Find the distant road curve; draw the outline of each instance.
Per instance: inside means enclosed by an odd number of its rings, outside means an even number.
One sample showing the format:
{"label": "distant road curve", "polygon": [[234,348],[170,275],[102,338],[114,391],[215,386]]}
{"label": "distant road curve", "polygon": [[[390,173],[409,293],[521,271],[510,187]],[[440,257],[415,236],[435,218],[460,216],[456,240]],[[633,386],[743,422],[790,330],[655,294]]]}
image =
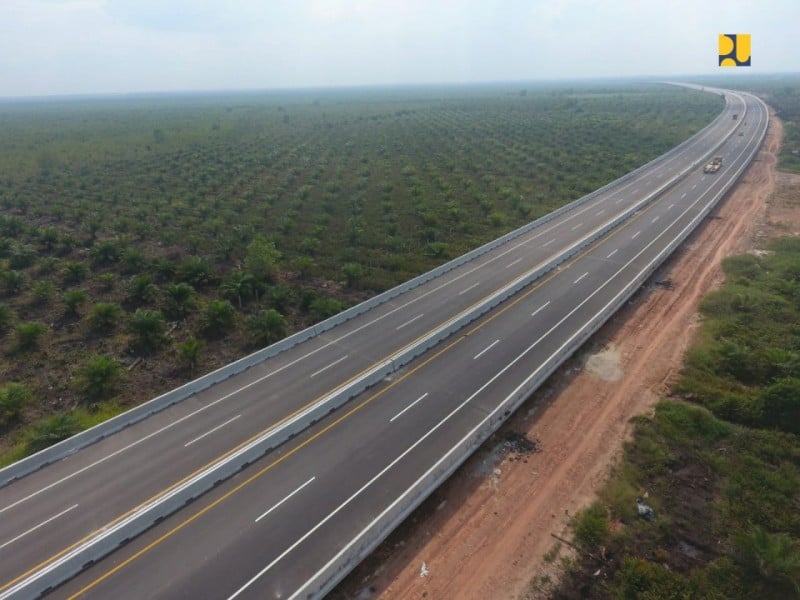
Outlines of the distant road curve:
{"label": "distant road curve", "polygon": [[[229,458],[309,403],[330,396],[379,363],[555,259],[621,216],[624,222],[524,290],[451,337],[321,421],[85,571],[53,594],[59,597],[86,586],[90,597],[177,597],[196,593],[221,597],[236,593],[244,597],[287,596],[289,590],[316,595],[325,591],[466,456],[466,452],[502,420],[506,411],[554,368],[615,304],[639,287],[638,278],[665,257],[674,241],[691,230],[746,165],[766,126],[766,107],[754,98],[728,92],[725,112],[683,147],[553,219],[443,275],[112,436],[2,488],[0,506],[0,561],[3,577],[0,598],[29,594],[64,579],[59,562],[85,547],[89,557],[99,537],[149,504],[164,505],[182,487],[218,462]],[[712,152],[724,156],[724,167],[715,177],[699,174],[699,167]]]}

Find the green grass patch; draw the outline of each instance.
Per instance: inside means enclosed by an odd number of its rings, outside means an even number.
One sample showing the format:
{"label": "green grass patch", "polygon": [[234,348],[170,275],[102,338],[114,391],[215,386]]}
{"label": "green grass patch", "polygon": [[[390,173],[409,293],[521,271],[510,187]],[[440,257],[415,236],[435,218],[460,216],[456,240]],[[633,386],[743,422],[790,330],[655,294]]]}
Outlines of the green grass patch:
{"label": "green grass patch", "polygon": [[[600,492],[598,501],[574,518],[576,544],[594,554],[583,554],[569,568],[554,597],[657,599],[665,598],[780,599],[800,596],[800,439],[798,435],[800,384],[796,369],[800,343],[800,299],[795,284],[800,263],[800,239],[778,239],[764,257],[742,256],[725,259],[726,284],[703,301],[701,309],[705,317],[696,345],[689,351],[678,391],[691,402],[672,400],[659,403],[652,417],[637,417],[633,440],[626,446],[624,458]],[[644,497],[657,516],[653,522],[638,517],[635,498]]]}
{"label": "green grass patch", "polygon": [[105,421],[126,410],[114,401],[96,403],[91,410],[87,408],[78,408],[73,410],[42,418],[14,432],[13,440],[9,449],[0,454],[0,467],[4,467],[75,434]]}

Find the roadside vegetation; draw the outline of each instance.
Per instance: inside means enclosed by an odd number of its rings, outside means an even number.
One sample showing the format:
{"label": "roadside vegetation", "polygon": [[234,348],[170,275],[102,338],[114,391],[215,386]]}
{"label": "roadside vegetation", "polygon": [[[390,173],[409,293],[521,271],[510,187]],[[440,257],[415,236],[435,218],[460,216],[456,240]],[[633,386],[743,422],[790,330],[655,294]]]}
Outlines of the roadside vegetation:
{"label": "roadside vegetation", "polygon": [[704,78],[696,82],[716,85],[722,87],[750,91],[760,96],[773,108],[783,124],[783,137],[778,166],[779,170],[791,172],[800,174],[800,73],[792,74],[760,75],[753,76]]}
{"label": "roadside vegetation", "polygon": [[[654,416],[637,418],[634,438],[596,502],[574,519],[575,541],[580,550],[553,596],[560,598],[706,598],[735,599],[800,597],[800,356],[800,238],[782,238],[772,243],[765,254],[733,256],[723,262],[727,283],[702,301],[703,324],[697,340],[686,356],[684,369],[671,399],[658,403]],[[655,520],[642,519],[637,512],[637,497],[655,510]]]}
{"label": "roadside vegetation", "polygon": [[756,78],[752,83],[741,87],[757,93],[773,108],[783,124],[783,138],[778,167],[781,170],[800,174],[800,75],[787,75],[769,78]]}
{"label": "roadside vegetation", "polygon": [[574,86],[375,89],[0,102],[0,450],[6,463],[325,318],[569,202],[657,156],[709,123],[722,107],[721,98],[660,85],[591,85]]}

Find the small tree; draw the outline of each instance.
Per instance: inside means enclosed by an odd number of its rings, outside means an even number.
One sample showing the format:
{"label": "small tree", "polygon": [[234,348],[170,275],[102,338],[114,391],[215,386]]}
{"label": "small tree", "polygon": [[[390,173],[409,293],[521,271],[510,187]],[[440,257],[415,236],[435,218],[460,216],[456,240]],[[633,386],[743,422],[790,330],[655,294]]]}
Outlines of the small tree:
{"label": "small tree", "polygon": [[196,257],[189,257],[181,263],[177,270],[177,276],[180,280],[197,288],[204,287],[210,283],[213,277],[211,266],[207,260]]}
{"label": "small tree", "polygon": [[245,260],[245,268],[258,282],[272,282],[281,254],[276,248],[274,243],[263,237],[257,237],[248,245]]}
{"label": "small tree", "polygon": [[63,276],[64,283],[68,285],[76,284],[82,282],[85,278],[88,272],[88,268],[85,264],[73,261],[71,261],[65,264]]}
{"label": "small tree", "polygon": [[323,320],[340,312],[343,310],[344,306],[341,302],[331,297],[322,297],[314,300],[310,306],[310,311],[313,317],[318,321]]}
{"label": "small tree", "polygon": [[269,291],[269,304],[279,312],[284,314],[289,310],[289,306],[296,301],[296,294],[292,288],[285,284],[282,283],[272,287]]}
{"label": "small tree", "polygon": [[178,356],[182,369],[190,373],[195,371],[198,365],[203,344],[203,342],[195,338],[191,338],[177,344]]}
{"label": "small tree", "polygon": [[304,278],[308,277],[316,265],[314,259],[310,256],[305,255],[301,255],[296,259],[294,264],[300,278]]}
{"label": "small tree", "polygon": [[98,302],[93,305],[88,318],[89,325],[91,330],[97,332],[108,332],[113,330],[121,314],[121,310],[119,306],[113,303]]}
{"label": "small tree", "polygon": [[119,261],[122,254],[122,248],[118,241],[111,240],[104,240],[96,243],[92,248],[90,254],[93,267],[101,267],[110,265]]}
{"label": "small tree", "polygon": [[346,285],[351,288],[356,286],[363,276],[363,268],[359,263],[345,263],[342,268],[342,272],[346,279]]}
{"label": "small tree", "polygon": [[54,285],[49,281],[40,281],[33,285],[33,303],[36,305],[44,305],[50,298],[55,290]]}
{"label": "small tree", "polygon": [[72,289],[67,291],[63,295],[63,300],[67,308],[67,315],[77,315],[77,308],[87,300],[88,296],[86,291],[81,289]]}
{"label": "small tree", "polygon": [[764,422],[768,425],[795,434],[800,434],[800,378],[789,377],[780,379],[773,383],[762,392]]}
{"label": "small tree", "polygon": [[204,334],[209,337],[215,337],[219,336],[233,325],[235,314],[235,308],[228,300],[213,300],[207,305],[206,309],[201,317],[201,328]]}
{"label": "small tree", "polygon": [[46,330],[46,326],[40,322],[23,322],[18,324],[16,328],[17,340],[17,350],[23,352],[33,350],[38,346],[38,342],[41,336]]}
{"label": "small tree", "polygon": [[139,274],[131,277],[128,283],[127,288],[128,300],[135,306],[139,306],[145,304],[154,302],[158,294],[158,289],[149,275],[143,274]]}
{"label": "small tree", "polygon": [[737,533],[734,538],[737,561],[749,572],[775,588],[783,588],[782,590],[774,589],[775,597],[790,597],[792,593],[796,595],[800,589],[800,548],[790,535],[783,533],[771,533],[758,526],[752,526],[749,531]]}
{"label": "small tree", "polygon": [[226,277],[221,287],[223,293],[227,298],[237,299],[240,310],[243,306],[243,301],[257,295],[258,284],[254,277],[249,273],[233,272]]}
{"label": "small tree", "polygon": [[56,228],[52,227],[46,227],[39,230],[39,238],[44,247],[47,251],[51,251],[59,239],[59,232]]}
{"label": "small tree", "polygon": [[183,282],[176,284],[170,284],[165,287],[166,301],[166,311],[170,318],[181,319],[185,318],[196,305],[195,298],[195,291],[193,287],[187,283]]}
{"label": "small tree", "polygon": [[30,392],[26,387],[18,383],[9,383],[0,387],[0,428],[12,424],[20,419],[25,406],[30,398]]}
{"label": "small tree", "polygon": [[285,337],[287,328],[286,318],[277,311],[273,309],[267,310],[263,310],[249,319],[248,324],[248,330],[251,338],[256,345],[262,346],[266,346]]}
{"label": "small tree", "polygon": [[129,325],[129,329],[136,337],[133,344],[135,349],[140,352],[148,352],[152,351],[162,344],[165,339],[166,323],[161,312],[156,310],[148,310],[138,309],[131,318]]}
{"label": "small tree", "polygon": [[97,279],[101,286],[104,291],[111,291],[113,288],[118,278],[118,276],[114,273],[105,273],[98,275]]}
{"label": "small tree", "polygon": [[11,270],[0,273],[6,293],[9,295],[17,295],[21,290],[26,280],[24,273],[14,270]]}
{"label": "small tree", "polygon": [[3,335],[6,331],[11,322],[13,315],[12,311],[10,307],[4,304],[0,304],[0,335]]}
{"label": "small tree", "polygon": [[115,390],[118,382],[123,371],[120,363],[113,358],[106,356],[97,356],[88,360],[80,370],[78,379],[79,381],[80,390],[85,393],[90,400],[97,400],[109,397]]}

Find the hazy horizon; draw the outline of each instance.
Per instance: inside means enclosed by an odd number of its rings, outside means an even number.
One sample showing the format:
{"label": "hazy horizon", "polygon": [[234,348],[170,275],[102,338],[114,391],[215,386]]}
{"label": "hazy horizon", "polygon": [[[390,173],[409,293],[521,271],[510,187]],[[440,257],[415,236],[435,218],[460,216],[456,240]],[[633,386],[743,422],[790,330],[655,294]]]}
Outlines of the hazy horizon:
{"label": "hazy horizon", "polygon": [[[294,1],[226,0],[3,0],[0,11],[0,98],[13,98],[281,90],[574,81],[605,79],[700,77],[785,74],[800,70],[800,50],[794,42],[796,23],[800,21],[800,2],[789,0],[712,0],[699,4],[686,0],[664,3],[591,0],[439,0],[298,0]],[[717,37],[719,33],[751,33],[753,67],[720,69],[717,65]]]}

